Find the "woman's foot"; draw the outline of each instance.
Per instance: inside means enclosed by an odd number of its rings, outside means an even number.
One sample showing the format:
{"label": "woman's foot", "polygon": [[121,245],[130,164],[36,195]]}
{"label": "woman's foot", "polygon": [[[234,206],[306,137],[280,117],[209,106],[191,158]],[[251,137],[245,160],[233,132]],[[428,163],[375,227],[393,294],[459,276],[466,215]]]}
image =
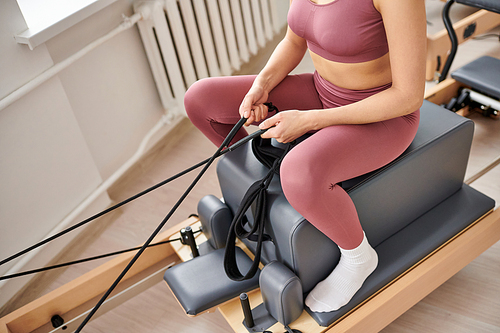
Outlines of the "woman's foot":
{"label": "woman's foot", "polygon": [[339,263],[328,277],[324,280],[317,284],[307,297],[305,303],[314,312],[327,312],[334,311],[347,304],[358,290],[359,290],[366,279],[375,269],[378,263],[378,257],[376,251],[370,246],[365,235],[362,242],[358,247],[351,250],[340,249],[341,253],[341,257]]}

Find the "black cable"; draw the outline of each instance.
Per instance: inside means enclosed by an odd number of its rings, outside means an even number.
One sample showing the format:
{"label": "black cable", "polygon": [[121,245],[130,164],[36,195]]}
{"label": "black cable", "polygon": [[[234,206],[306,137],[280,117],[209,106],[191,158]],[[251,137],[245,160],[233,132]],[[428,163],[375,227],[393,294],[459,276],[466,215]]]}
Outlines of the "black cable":
{"label": "black cable", "polygon": [[154,238],[161,230],[176,210],[208,169],[212,163],[220,154],[223,149],[227,150],[229,144],[236,134],[246,121],[246,118],[241,118],[238,122],[232,129],[223,142],[196,177],[163,220],[136,254],[107,291],[101,298],[74,333],[79,333],[84,327],[116,287],[130,269]]}
{"label": "black cable", "polygon": [[[94,260],[96,260],[133,251],[138,250],[142,247],[136,247],[128,249],[109,253],[92,257],[90,257],[73,261],[45,267],[13,274],[0,277],[0,281],[10,279],[27,275],[34,274],[54,269],[82,263]],[[148,247],[152,247],[169,243],[175,241],[180,241],[180,238],[170,240],[148,245]]]}
{"label": "black cable", "polygon": [[203,161],[173,176],[143,191],[133,196],[86,219],[62,231],[39,242],[9,257],[1,261],[0,262],[0,266],[13,260],[43,245],[76,229],[118,208],[148,193],[186,174],[207,163],[209,159]]}
{"label": "black cable", "polygon": [[[138,247],[131,248],[114,252],[104,254],[100,255],[63,263],[45,267],[31,270],[9,275],[3,276],[0,277],[0,281],[33,274],[64,267],[91,261],[109,257],[112,256],[134,251],[139,249],[142,247],[138,246]],[[169,240],[160,242],[148,245],[148,248],[157,246],[162,245],[176,241],[181,241],[181,237]],[[195,234],[201,232],[201,229],[192,233]]]}
{"label": "black cable", "polygon": [[[125,200],[94,215],[68,228],[33,245],[1,261],[0,262],[0,266],[1,266],[19,257],[68,233],[122,206],[176,179],[192,171],[209,162],[210,158],[208,158],[179,173]],[[218,151],[216,158],[236,149],[252,139],[264,133],[267,130],[258,130],[235,143],[223,151]]]}

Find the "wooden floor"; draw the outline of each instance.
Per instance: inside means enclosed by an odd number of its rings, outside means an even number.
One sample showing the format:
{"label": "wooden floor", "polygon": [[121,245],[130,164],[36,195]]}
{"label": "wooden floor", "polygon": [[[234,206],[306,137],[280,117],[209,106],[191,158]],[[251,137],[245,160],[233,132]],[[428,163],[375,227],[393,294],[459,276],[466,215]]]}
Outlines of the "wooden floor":
{"label": "wooden floor", "polygon": [[[403,332],[500,332],[500,243],[497,243],[444,284],[383,330],[384,333]],[[190,319],[185,315],[163,282],[159,282],[148,290],[124,303],[113,310],[98,317],[86,326],[85,332],[176,332],[232,332],[229,326],[218,312]],[[194,177],[193,174],[159,189],[136,201],[125,206],[100,228],[93,229],[87,236],[86,247],[70,254],[66,257],[87,257],[134,246],[144,242],[160,222]],[[138,165],[110,191],[112,199],[118,202],[208,157],[214,150],[212,144],[186,120],[149,156]],[[500,154],[500,121],[485,118],[476,113],[470,117],[477,124],[472,151],[466,178],[474,174]],[[167,228],[183,220],[190,214],[196,212],[196,205],[200,198],[207,194],[221,195],[213,166],[172,218]],[[56,288],[101,264],[101,261],[79,265],[51,274],[50,283],[43,283],[25,292],[25,300],[29,300]],[[500,43],[494,39],[467,42],[475,44],[459,48],[459,55],[454,67],[470,61],[485,52],[500,59]],[[500,165],[471,185],[500,203]],[[429,30],[440,30],[440,19],[436,7],[442,8],[441,1],[428,1]],[[255,73],[262,65],[262,60],[267,58],[268,52],[242,70],[246,73]],[[295,72],[309,72],[313,70],[310,60],[307,56]]]}

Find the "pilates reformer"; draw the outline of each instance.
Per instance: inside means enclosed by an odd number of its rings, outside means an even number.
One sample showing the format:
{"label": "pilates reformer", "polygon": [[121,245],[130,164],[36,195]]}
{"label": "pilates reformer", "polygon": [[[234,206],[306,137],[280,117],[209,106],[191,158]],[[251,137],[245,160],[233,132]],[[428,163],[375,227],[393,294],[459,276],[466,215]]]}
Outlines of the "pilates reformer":
{"label": "pilates reformer", "polygon": [[[198,245],[201,255],[168,269],[164,278],[187,315],[197,315],[253,289],[260,288],[263,303],[257,302],[252,310],[255,327],[247,327],[249,332],[276,331],[275,322],[306,332],[336,331],[335,327],[351,314],[374,302],[398,282],[425,265],[433,256],[446,248],[446,244],[460,238],[460,234],[493,209],[494,201],[463,183],[473,131],[473,122],[426,101],[421,110],[421,124],[414,142],[404,154],[388,166],[369,174],[342,184],[351,196],[357,208],[365,233],[379,255],[379,266],[347,306],[331,313],[315,313],[303,308],[303,295],[308,292],[334,268],[330,265],[339,259],[335,245],[307,222],[288,204],[281,191],[279,180],[276,176],[268,190],[269,209],[266,213],[267,222],[265,232],[273,240],[264,243],[262,253],[263,268],[258,277],[242,282],[228,280],[222,267],[228,228],[231,218],[249,186],[264,176],[266,169],[254,156],[249,144],[223,157],[218,164],[218,176],[225,202],[213,196],[204,197],[197,206],[203,232],[209,241]],[[251,263],[244,251],[238,251],[237,257],[243,271],[248,270]],[[233,302],[232,306],[223,304],[220,311],[242,311]],[[255,248],[255,242],[242,239],[247,251]],[[254,221],[251,209],[246,213],[250,225]],[[240,323],[236,323],[235,332],[245,332]],[[315,322],[317,329],[309,328]],[[376,331],[373,327],[366,331]]]}
{"label": "pilates reformer", "polygon": [[[436,218],[443,222],[448,219],[439,213],[434,216],[440,207],[455,196],[469,191],[466,185],[452,185],[444,174],[439,175],[438,169],[451,171],[437,157],[442,153],[426,156],[428,147],[418,145],[419,139],[428,144],[445,147],[445,143],[439,141],[465,124],[450,124],[431,134],[430,123],[446,124],[449,114],[443,113],[443,118],[435,119],[441,111],[426,102],[422,108],[421,127],[411,147],[394,163],[372,174],[341,184],[351,196],[358,210],[363,227],[381,258],[381,265],[346,307],[331,313],[308,313],[320,326],[327,327],[339,323],[366,300],[420,263],[431,253],[453,238],[452,234],[468,228],[468,221],[464,223],[452,231],[450,226],[439,228]],[[319,235],[315,235],[300,216],[294,215],[280,191],[278,183],[270,191],[274,197],[267,216],[270,225],[267,229],[274,241],[267,244],[267,264],[262,271],[259,284],[264,302],[255,308],[256,316],[261,320],[266,317],[260,307],[267,309],[271,316],[285,326],[302,316],[302,297],[333,268],[327,264],[336,258],[327,255],[336,251]],[[207,266],[197,259],[169,270],[165,273],[165,280],[188,315],[195,315],[206,310],[214,304],[214,295],[221,295],[221,289],[227,290],[231,288],[230,284],[223,284],[223,276],[216,276],[214,280],[198,278],[196,274],[192,275],[198,265],[202,267],[199,272],[216,265],[221,259],[225,236],[231,213],[236,211],[244,192],[240,187],[246,188],[263,174],[251,172],[259,168],[251,163],[255,160],[247,146],[247,152],[239,151],[227,156],[219,163],[218,174],[224,198],[224,203],[213,197],[205,197],[200,203],[198,209],[203,230],[207,230],[209,252],[215,250],[204,258]],[[465,85],[460,91],[460,96],[451,99],[443,108],[453,111],[476,105],[488,116],[497,116],[499,111],[500,85],[500,60],[489,57],[483,57],[453,72],[452,78]],[[432,163],[417,169],[422,173],[438,172],[424,184],[417,180],[422,187],[419,191],[410,180],[407,184],[402,178],[396,181],[396,174],[401,175],[407,163],[416,165],[420,157]],[[449,9],[455,1],[448,0],[443,11],[443,19],[453,47],[441,72],[440,81],[445,80],[457,49],[458,41],[449,16]],[[457,0],[457,2],[500,14],[500,5],[493,1],[479,1]],[[417,194],[433,188],[448,188],[448,194],[440,193],[419,209]],[[478,203],[466,209],[469,213],[483,203],[481,215],[494,207],[494,203],[478,198]],[[293,287],[275,282],[284,274],[290,279],[296,278],[302,283]],[[396,188],[400,191],[374,202],[377,192]],[[190,292],[188,287],[198,283],[211,286],[211,290],[195,291]],[[266,327],[250,328],[247,324],[249,314],[246,310],[245,325],[248,331],[262,331]],[[438,230],[436,234],[421,232],[431,225]],[[410,260],[407,254],[420,248],[421,252]],[[405,202],[399,200],[403,191],[412,199]],[[242,240],[248,249],[256,246],[251,242]],[[234,297],[249,286],[245,286],[230,296]],[[433,245],[429,244],[434,237],[442,238]],[[455,174],[463,180],[463,169]],[[398,248],[396,244],[408,246],[411,242],[411,248]],[[402,254],[405,259],[395,257],[394,252]],[[444,211],[459,211],[451,206]],[[231,183],[231,179],[241,179],[237,184]],[[452,162],[455,169],[461,162],[457,161]],[[219,298],[215,303],[221,303],[228,300]],[[427,239],[420,244],[415,238]],[[384,174],[392,181],[383,180]],[[412,173],[407,171],[406,177],[411,177]],[[388,220],[395,224],[388,227]],[[409,213],[411,205],[415,212]],[[252,220],[252,211],[247,218]],[[390,218],[397,216],[398,222]],[[280,296],[286,299],[277,301]],[[470,28],[466,33],[471,36]]]}
{"label": "pilates reformer", "polygon": [[441,105],[447,109],[464,115],[473,110],[480,111],[483,115],[495,118],[499,117],[500,107],[500,60],[489,56],[484,56],[479,58],[451,73],[451,78],[448,79],[448,74],[457,52],[459,44],[469,38],[476,29],[477,23],[473,22],[464,31],[461,24],[459,32],[450,19],[450,9],[455,2],[481,9],[481,12],[491,13],[494,17],[493,24],[500,24],[500,11],[498,2],[485,0],[478,1],[466,0],[448,0],[445,5],[443,11],[443,21],[451,44],[451,48],[441,71],[438,75],[439,84],[427,93],[426,99]]}
{"label": "pilates reformer", "polygon": [[[281,191],[278,179],[269,189],[271,206],[266,213],[267,221],[266,231],[272,240],[264,245],[263,261],[265,265],[253,287],[260,287],[263,302],[254,309],[255,317],[247,309],[244,324],[248,331],[264,331],[273,318],[286,327],[294,321],[304,321],[303,309],[320,327],[334,327],[382,290],[415,269],[442,247],[494,207],[494,203],[485,198],[471,197],[465,201],[476,202],[467,208],[462,203],[442,208],[471,190],[466,184],[462,185],[467,149],[458,153],[457,147],[470,147],[471,141],[465,142],[467,121],[454,122],[452,115],[426,101],[422,107],[422,118],[417,136],[408,150],[394,162],[380,170],[342,184],[355,203],[365,232],[379,254],[380,265],[347,306],[331,313],[313,313],[302,307],[303,297],[332,270],[328,263],[338,260],[337,250],[289,206]],[[251,286],[240,284],[240,289],[221,274],[208,277],[201,274],[210,267],[220,267],[224,256],[224,247],[231,216],[237,209],[247,187],[264,175],[248,144],[246,150],[242,149],[224,157],[218,165],[218,175],[224,202],[210,195],[199,202],[198,210],[202,227],[208,239],[203,245],[205,255],[168,270],[165,274],[165,280],[181,305],[188,315],[197,315],[246,291]],[[462,85],[458,96],[443,104],[444,109],[455,111],[465,108],[478,107],[484,115],[496,117],[500,109],[500,60],[490,57],[482,57],[452,73],[452,78]],[[441,73],[440,82],[446,78],[457,50],[458,40],[449,16],[450,8],[455,0],[448,0],[443,11],[443,19],[453,46]],[[457,0],[459,3],[500,14],[499,1]],[[242,238],[245,247],[255,253],[255,243]],[[239,255],[243,266],[250,267],[243,252]],[[447,216],[451,212],[464,218],[461,222]],[[256,212],[249,210],[247,218],[251,222]],[[465,218],[465,210],[469,214],[475,210],[478,215]],[[426,177],[411,179],[415,173]],[[431,125],[437,123],[444,127],[438,128]],[[433,195],[424,194],[432,188]],[[385,191],[382,199],[376,195]],[[256,326],[248,327],[248,320]],[[256,315],[260,324],[253,322]],[[193,285],[206,286],[193,289]],[[232,179],[239,179],[237,185]],[[301,281],[294,285],[291,281]],[[458,136],[452,139],[447,135]],[[455,169],[462,164],[461,170]]]}
{"label": "pilates reformer", "polygon": [[[408,150],[394,162],[379,170],[343,183],[356,205],[367,236],[379,254],[380,265],[348,305],[332,313],[312,313],[303,308],[303,296],[333,268],[332,263],[339,259],[337,247],[292,209],[282,194],[278,176],[274,177],[268,189],[269,206],[265,214],[268,240],[263,243],[261,271],[253,278],[240,283],[227,279],[222,266],[228,227],[248,187],[255,181],[262,178],[268,170],[254,155],[249,142],[224,155],[216,167],[224,200],[208,195],[198,203],[198,217],[192,217],[156,237],[156,241],[175,239],[181,232],[182,244],[173,243],[146,250],[129,273],[122,289],[133,283],[134,277],[140,278],[142,271],[154,270],[172,254],[176,254],[183,262],[165,270],[165,280],[186,313],[193,316],[219,308],[235,332],[282,332],[285,326],[304,332],[370,332],[380,330],[452,276],[476,257],[500,239],[500,210],[494,210],[495,201],[463,183],[473,132],[473,122],[437,105],[450,103],[424,101],[421,122],[417,136]],[[104,292],[117,274],[130,260],[132,255],[126,253],[75,282],[5,317],[0,319],[0,333],[13,333],[31,331],[51,321],[57,313],[66,320],[68,329],[74,327],[67,321],[76,306],[83,307]],[[236,252],[239,267],[244,271],[248,268],[255,249],[255,242],[242,239]],[[451,87],[483,91],[470,82],[463,83],[454,77],[455,83],[446,83],[428,94],[428,100],[444,99]],[[78,297],[78,304],[68,305],[72,293],[81,293],[88,289],[88,295]],[[254,222],[254,212],[251,207],[246,214],[249,226]],[[192,231],[200,227],[203,232],[193,236]],[[476,67],[468,67],[466,73],[476,72]],[[59,320],[55,325],[65,327]]]}
{"label": "pilates reformer", "polygon": [[[484,56],[456,70],[451,75],[452,78],[469,87],[461,87],[458,97],[453,97],[445,106],[448,110],[457,111],[462,109],[466,106],[481,109],[483,115],[487,116],[498,117],[500,110],[500,60],[492,57]],[[443,20],[451,42],[452,47],[444,65],[442,73],[440,75],[439,82],[445,80],[447,76],[458,49],[458,39],[450,18],[450,9],[456,1],[448,1],[445,6],[443,12]],[[500,10],[494,1],[477,1],[457,0],[457,2],[485,9],[500,14]]]}
{"label": "pilates reformer", "polygon": [[[426,81],[430,81],[439,79],[451,47],[452,47],[448,32],[448,28],[452,28],[456,32],[456,37],[453,41],[455,47],[465,42],[480,36],[481,35],[500,25],[500,15],[493,11],[482,8],[480,4],[478,7],[479,10],[460,20],[452,24],[448,14],[448,27],[433,34],[428,34],[427,41]],[[463,4],[470,7],[470,2]],[[447,0],[441,0],[443,3]]]}

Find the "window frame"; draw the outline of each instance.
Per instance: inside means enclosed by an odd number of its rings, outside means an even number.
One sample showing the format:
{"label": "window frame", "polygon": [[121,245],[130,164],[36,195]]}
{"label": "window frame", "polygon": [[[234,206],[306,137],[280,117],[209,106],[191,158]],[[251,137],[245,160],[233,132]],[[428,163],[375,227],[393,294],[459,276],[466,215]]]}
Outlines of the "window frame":
{"label": "window frame", "polygon": [[95,0],[94,2],[90,3],[82,8],[76,10],[72,13],[58,19],[54,22],[48,22],[45,24],[32,27],[29,27],[30,22],[26,22],[28,29],[14,35],[15,42],[28,45],[31,50],[40,45],[90,16],[118,0]]}

